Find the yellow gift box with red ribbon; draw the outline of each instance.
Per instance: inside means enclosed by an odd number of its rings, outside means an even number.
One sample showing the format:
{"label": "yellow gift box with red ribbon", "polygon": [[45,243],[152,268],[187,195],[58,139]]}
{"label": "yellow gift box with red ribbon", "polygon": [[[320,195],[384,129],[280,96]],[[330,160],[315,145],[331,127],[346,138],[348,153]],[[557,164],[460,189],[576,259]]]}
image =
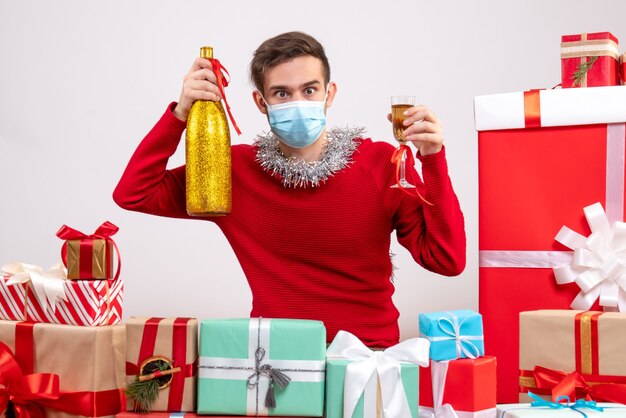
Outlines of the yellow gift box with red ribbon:
{"label": "yellow gift box with red ribbon", "polygon": [[570,400],[582,399],[609,402],[626,403],[626,363],[624,359],[624,347],[626,347],[626,313],[608,312],[564,310],[539,310],[520,313],[520,354],[519,371],[520,401],[525,402],[529,400],[525,393],[530,392],[551,397],[554,401],[560,396],[569,396]]}
{"label": "yellow gift box with red ribbon", "polygon": [[[61,255],[64,263],[67,268],[67,279],[110,279],[119,277],[120,271],[120,263],[119,252],[116,245],[111,236],[118,232],[119,228],[110,222],[106,221],[92,234],[85,234],[64,224],[56,234],[60,238],[66,240],[62,247]],[[116,273],[113,266],[114,256],[114,250],[117,254],[118,262],[117,272]]]}

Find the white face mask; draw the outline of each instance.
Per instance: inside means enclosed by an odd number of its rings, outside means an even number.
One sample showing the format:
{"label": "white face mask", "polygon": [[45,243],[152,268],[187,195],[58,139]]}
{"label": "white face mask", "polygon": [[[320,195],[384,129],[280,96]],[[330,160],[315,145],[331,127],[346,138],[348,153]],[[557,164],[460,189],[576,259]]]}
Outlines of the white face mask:
{"label": "white face mask", "polygon": [[269,123],[273,133],[284,143],[293,148],[305,148],[311,145],[318,139],[326,125],[325,107],[328,90],[323,101],[295,101],[271,105],[261,96],[266,104],[269,118]]}

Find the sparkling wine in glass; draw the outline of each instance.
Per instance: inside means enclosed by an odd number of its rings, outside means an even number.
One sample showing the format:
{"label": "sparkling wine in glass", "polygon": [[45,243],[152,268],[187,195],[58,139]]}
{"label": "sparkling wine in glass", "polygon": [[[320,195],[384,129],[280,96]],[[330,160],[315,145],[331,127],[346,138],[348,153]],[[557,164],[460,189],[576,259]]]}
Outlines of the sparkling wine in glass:
{"label": "sparkling wine in glass", "polygon": [[[393,133],[394,137],[401,145],[405,144],[406,140],[403,132],[407,127],[402,124],[407,117],[404,114],[405,111],[415,105],[415,96],[391,96],[391,109]],[[415,186],[406,180],[406,155],[407,149],[403,149],[400,164],[400,170],[398,182],[390,187],[394,188],[415,188]],[[400,150],[401,146],[397,148]]]}

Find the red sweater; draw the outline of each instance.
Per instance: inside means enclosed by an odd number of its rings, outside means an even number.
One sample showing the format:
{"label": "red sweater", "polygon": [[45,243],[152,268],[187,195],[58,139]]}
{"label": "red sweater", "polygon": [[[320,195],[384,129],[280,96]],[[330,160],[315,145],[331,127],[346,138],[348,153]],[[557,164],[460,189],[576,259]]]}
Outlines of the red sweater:
{"label": "red sweater", "polygon": [[[333,339],[338,330],[343,329],[355,334],[367,345],[386,347],[399,341],[398,312],[393,303],[392,263],[390,257],[390,235],[395,229],[398,240],[424,268],[447,276],[458,275],[465,268],[465,237],[463,216],[448,176],[445,149],[430,156],[418,156],[422,163],[426,199],[435,205],[429,206],[397,189],[390,188],[396,177],[390,159],[394,148],[390,143],[363,139],[352,157],[353,162],[318,187],[284,188],[280,179],[263,170],[256,160],[256,146],[235,144],[232,148],[232,211],[228,216],[202,219],[216,223],[229,241],[247,278],[253,296],[251,317],[317,319],[326,323],[328,342]],[[174,116],[169,108],[137,148],[113,194],[114,201],[123,208],[162,216],[188,218],[185,207],[185,166],[167,170],[166,165],[178,146],[186,124]],[[406,177],[423,185],[416,172],[412,169]]]}

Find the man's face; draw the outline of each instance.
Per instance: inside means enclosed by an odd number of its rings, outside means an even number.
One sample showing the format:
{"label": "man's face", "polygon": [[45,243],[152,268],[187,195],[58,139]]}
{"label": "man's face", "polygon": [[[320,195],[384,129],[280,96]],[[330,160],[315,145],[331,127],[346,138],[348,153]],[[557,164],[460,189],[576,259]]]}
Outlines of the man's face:
{"label": "man's face", "polygon": [[[310,56],[301,56],[280,64],[268,71],[265,75],[263,90],[263,95],[268,104],[272,105],[285,102],[305,100],[319,101],[323,101],[326,95],[326,87],[324,84],[324,74],[322,62],[317,58]],[[255,102],[262,113],[267,113],[266,109],[260,94],[255,91],[254,96]],[[335,84],[331,82],[328,87],[329,88],[326,107],[330,106],[336,89]]]}

